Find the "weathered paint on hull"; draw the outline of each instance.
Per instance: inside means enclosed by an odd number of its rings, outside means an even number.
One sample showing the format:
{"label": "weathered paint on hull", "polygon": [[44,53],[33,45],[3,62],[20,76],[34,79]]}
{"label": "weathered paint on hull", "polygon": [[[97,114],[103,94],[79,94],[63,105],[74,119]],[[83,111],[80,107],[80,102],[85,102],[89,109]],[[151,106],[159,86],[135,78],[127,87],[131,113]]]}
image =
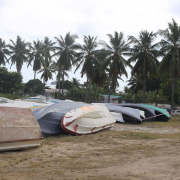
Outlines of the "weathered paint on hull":
{"label": "weathered paint on hull", "polygon": [[21,108],[7,107],[0,107],[0,151],[10,150],[17,149],[30,148],[39,146],[43,138],[41,130],[37,121],[33,113],[30,109]]}

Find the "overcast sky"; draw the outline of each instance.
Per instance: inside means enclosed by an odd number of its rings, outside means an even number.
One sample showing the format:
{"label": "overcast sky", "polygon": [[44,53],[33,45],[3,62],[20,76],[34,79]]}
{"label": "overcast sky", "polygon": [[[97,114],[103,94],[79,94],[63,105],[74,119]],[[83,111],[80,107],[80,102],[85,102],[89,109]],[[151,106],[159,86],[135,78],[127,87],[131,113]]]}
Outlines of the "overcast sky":
{"label": "overcast sky", "polygon": [[[172,21],[172,17],[180,26],[180,0],[0,0],[0,37],[8,43],[10,38],[15,41],[18,35],[26,41],[31,42],[38,39],[42,41],[46,35],[52,40],[55,41],[54,37],[59,37],[59,35],[65,36],[70,30],[71,34],[76,34],[79,36],[78,43],[83,43],[83,35],[97,36],[99,40],[104,40],[108,42],[106,34],[113,34],[115,31],[120,32],[124,32],[125,38],[129,35],[137,36],[141,30],[146,30],[155,32],[160,29],[167,29],[167,23]],[[33,74],[32,67],[27,68],[27,64],[24,64],[22,70],[23,82],[27,82],[29,79],[33,79]],[[74,74],[74,68],[69,74],[71,80],[74,76],[82,82],[86,81],[86,77],[81,78],[80,70]],[[127,80],[123,75],[124,82],[120,81],[120,85],[119,90],[123,90]],[[16,71],[15,65],[13,65],[10,71]],[[128,68],[128,78],[130,78],[130,71]],[[10,70],[10,64],[5,66]],[[40,74],[38,74],[36,78],[40,78]],[[55,80],[55,74],[52,79]]]}

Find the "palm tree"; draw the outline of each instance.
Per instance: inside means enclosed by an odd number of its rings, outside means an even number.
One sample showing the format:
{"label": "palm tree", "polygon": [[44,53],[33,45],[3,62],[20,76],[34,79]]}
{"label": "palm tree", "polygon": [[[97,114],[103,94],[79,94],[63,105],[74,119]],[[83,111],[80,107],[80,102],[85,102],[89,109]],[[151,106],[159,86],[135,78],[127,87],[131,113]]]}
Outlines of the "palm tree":
{"label": "palm tree", "polygon": [[80,89],[81,87],[80,80],[75,79],[77,78],[72,78],[72,82],[71,80],[72,84],[72,88],[75,89]]}
{"label": "palm tree", "polygon": [[92,80],[92,82],[95,86],[94,96],[93,101],[95,104],[95,99],[96,95],[97,87],[104,87],[104,85],[106,82],[107,80],[108,82],[108,77],[106,71],[108,71],[108,69],[103,69],[102,66],[104,62],[104,61],[106,58],[106,54],[104,53],[97,53],[96,56],[97,60],[97,64],[98,65],[94,66],[94,74]]}
{"label": "palm tree", "polygon": [[64,38],[60,35],[60,38],[55,37],[56,40],[59,46],[57,47],[55,47],[57,51],[53,56],[58,56],[58,62],[57,62],[59,67],[62,68],[63,72],[62,77],[62,99],[64,99],[63,95],[64,85],[64,79],[65,71],[67,71],[71,69],[73,60],[74,60],[74,55],[77,53],[74,51],[76,47],[75,40],[79,37],[76,35],[71,35],[69,31]]}
{"label": "palm tree", "polygon": [[8,48],[7,50],[8,45],[6,45],[5,41],[3,41],[0,37],[0,66],[3,65],[5,65],[5,59],[8,60],[6,56],[6,55],[10,55]]}
{"label": "palm tree", "polygon": [[140,75],[142,74],[138,75],[137,74],[133,76],[126,82],[128,82],[127,86],[131,86],[129,88],[127,87],[126,86],[127,90],[131,90],[135,92],[136,92],[140,89],[142,89],[143,85],[143,83],[140,76],[142,76]]}
{"label": "palm tree", "polygon": [[37,42],[35,41],[33,41],[33,46],[30,45],[30,49],[31,51],[29,57],[29,62],[28,66],[30,65],[33,60],[33,66],[34,76],[33,91],[33,97],[34,95],[35,84],[36,72],[41,69],[41,64],[42,64],[44,60],[43,61],[43,57],[45,54],[44,50],[43,50],[44,48],[42,44],[42,41],[37,40]]}
{"label": "palm tree", "polygon": [[128,40],[133,44],[133,48],[131,48],[131,53],[130,51],[129,56],[131,56],[128,61],[129,63],[134,62],[136,62],[133,68],[131,73],[133,77],[135,74],[140,75],[141,73],[141,77],[143,82],[143,103],[145,103],[145,97],[146,85],[146,81],[148,74],[151,76],[155,75],[158,63],[156,56],[158,52],[157,48],[159,47],[159,43],[157,43],[153,44],[154,41],[156,37],[156,33],[150,32],[149,32],[145,30],[140,32],[138,38],[136,38],[133,36],[129,36]]}
{"label": "palm tree", "polygon": [[46,83],[49,79],[53,79],[52,73],[54,73],[55,72],[53,64],[55,63],[53,61],[52,64],[48,61],[44,60],[43,62],[42,60],[42,67],[38,72],[38,73],[42,73],[41,78],[41,80],[42,78],[44,83],[43,88],[43,93],[44,95],[45,85],[45,81]]}
{"label": "palm tree", "polygon": [[98,47],[97,38],[98,37],[84,36],[84,44],[82,45],[77,46],[77,50],[78,49],[81,51],[77,53],[77,58],[75,59],[73,64],[76,65],[76,68],[74,73],[79,69],[82,64],[81,75],[81,77],[83,77],[85,73],[87,78],[86,85],[86,95],[85,102],[89,101],[88,100],[88,85],[90,84],[90,80],[93,76],[94,72],[94,66],[97,65],[97,60],[95,56],[95,55],[97,52],[96,48]]}
{"label": "palm tree", "polygon": [[48,39],[50,38],[46,37],[45,36],[43,44],[44,50],[46,54],[45,59],[46,61],[50,61],[51,63],[51,52],[54,52],[55,54],[55,50],[56,48],[54,46],[55,42],[51,42],[53,41]]}
{"label": "palm tree", "polygon": [[[57,62],[53,62],[52,65],[53,68],[56,73],[57,70],[58,73],[56,77],[57,82],[58,80],[59,90],[59,101],[61,96],[60,89],[60,81],[62,77],[63,73],[62,68],[58,66],[58,63]],[[65,71],[64,74],[66,77],[69,77],[67,73]]]}
{"label": "palm tree", "polygon": [[[74,93],[75,95],[79,94],[77,93],[81,88],[81,86],[80,81],[75,78],[72,78],[72,82],[71,80],[72,84],[72,89],[71,93],[72,95],[72,99],[74,99]],[[77,97],[76,96],[76,98],[77,98]]]}
{"label": "palm tree", "polygon": [[11,55],[9,59],[11,59],[11,67],[14,64],[16,64],[17,72],[20,73],[22,68],[23,63],[28,61],[26,60],[29,58],[27,58],[29,54],[29,52],[28,45],[29,47],[30,43],[25,43],[24,39],[23,41],[18,35],[17,38],[16,43],[12,40],[10,40],[12,44],[13,45],[8,45],[9,49],[10,49],[10,53]]}
{"label": "palm tree", "polygon": [[125,60],[123,56],[129,51],[129,44],[125,42],[124,38],[124,34],[121,32],[118,34],[115,30],[114,35],[114,36],[111,34],[107,34],[107,37],[108,35],[110,45],[109,45],[104,41],[102,41],[101,39],[100,44],[103,45],[106,51],[105,52],[107,56],[103,64],[103,68],[105,68],[109,66],[109,77],[111,80],[111,84],[109,89],[108,100],[108,104],[110,101],[110,96],[112,88],[114,87],[118,77],[118,75],[120,76],[124,74],[127,77],[126,65],[128,65],[127,61]]}
{"label": "palm tree", "polygon": [[165,39],[162,39],[160,43],[161,47],[160,51],[160,55],[163,55],[163,58],[159,66],[159,72],[162,73],[168,73],[172,79],[172,83],[171,102],[171,109],[174,109],[174,84],[175,78],[179,76],[180,74],[180,26],[176,23],[174,19],[173,18],[171,23],[168,23],[168,28],[164,30],[159,30],[158,33]]}

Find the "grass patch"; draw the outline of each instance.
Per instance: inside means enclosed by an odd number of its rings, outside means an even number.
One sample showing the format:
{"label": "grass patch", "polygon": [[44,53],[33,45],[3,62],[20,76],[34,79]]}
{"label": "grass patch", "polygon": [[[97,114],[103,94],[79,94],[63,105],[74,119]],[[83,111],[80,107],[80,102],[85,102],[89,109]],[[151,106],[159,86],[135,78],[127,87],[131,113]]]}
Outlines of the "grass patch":
{"label": "grass patch", "polygon": [[19,99],[25,98],[23,97],[18,95],[8,94],[4,94],[0,93],[0,97],[4,97],[12,100]]}
{"label": "grass patch", "polygon": [[142,122],[140,125],[139,123],[140,126],[153,127],[158,127],[169,126],[177,128],[180,128],[180,116],[171,116],[171,119],[167,122],[161,122],[157,121],[151,122]]}

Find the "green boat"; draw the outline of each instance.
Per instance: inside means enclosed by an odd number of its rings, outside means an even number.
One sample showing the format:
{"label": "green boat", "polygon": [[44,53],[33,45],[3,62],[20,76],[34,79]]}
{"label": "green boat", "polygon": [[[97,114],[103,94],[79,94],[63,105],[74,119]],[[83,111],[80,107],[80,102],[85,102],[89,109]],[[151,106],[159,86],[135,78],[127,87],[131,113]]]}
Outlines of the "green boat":
{"label": "green boat", "polygon": [[157,116],[155,120],[156,121],[160,121],[167,122],[171,117],[169,113],[166,109],[161,108],[150,105],[144,104],[140,104],[150,109],[156,110],[155,111],[155,113]]}

